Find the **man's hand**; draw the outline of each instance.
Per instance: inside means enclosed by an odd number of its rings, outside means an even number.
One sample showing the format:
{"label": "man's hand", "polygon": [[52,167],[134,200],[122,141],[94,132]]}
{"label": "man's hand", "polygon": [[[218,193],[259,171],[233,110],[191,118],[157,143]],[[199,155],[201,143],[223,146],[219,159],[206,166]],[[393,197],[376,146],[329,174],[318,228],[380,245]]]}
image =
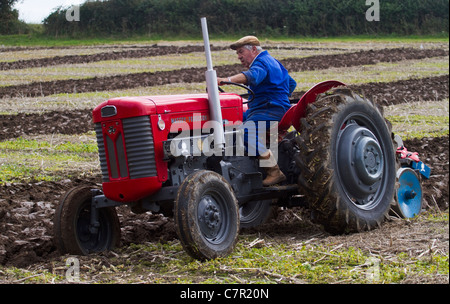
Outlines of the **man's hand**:
{"label": "man's hand", "polygon": [[231,82],[243,84],[247,84],[247,80],[246,76],[242,73],[238,73],[240,74],[237,74],[227,78],[217,78],[218,84],[219,86],[226,85],[221,83],[223,82]]}
{"label": "man's hand", "polygon": [[227,85],[221,82],[229,82],[229,78],[219,78],[218,76],[217,81],[219,86],[223,85]]}

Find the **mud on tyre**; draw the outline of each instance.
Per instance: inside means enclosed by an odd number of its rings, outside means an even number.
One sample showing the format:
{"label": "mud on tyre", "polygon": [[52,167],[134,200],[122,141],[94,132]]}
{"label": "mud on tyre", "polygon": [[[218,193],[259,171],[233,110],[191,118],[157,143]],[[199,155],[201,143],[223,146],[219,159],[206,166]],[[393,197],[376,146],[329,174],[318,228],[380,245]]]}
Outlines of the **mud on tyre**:
{"label": "mud on tyre", "polygon": [[120,235],[121,237],[120,225],[116,211],[113,207],[101,208],[96,210],[98,213],[98,227],[92,230],[91,223],[91,218],[92,210],[91,206],[92,198],[92,193],[91,188],[82,186],[70,189],[61,199],[55,212],[54,221],[54,242],[59,251],[63,254],[67,253],[71,254],[82,255],[114,249],[120,245]]}
{"label": "mud on tyre", "polygon": [[378,108],[368,99],[360,97],[347,88],[337,88],[318,96],[315,103],[309,104],[305,117],[301,119],[301,130],[294,140],[300,151],[295,155],[295,160],[301,171],[298,181],[300,192],[305,195],[311,209],[314,221],[323,225],[328,232],[335,233],[354,232],[370,229],[380,225],[385,218],[393,202],[396,173],[396,162],[390,129]]}
{"label": "mud on tyre", "polygon": [[186,252],[192,257],[201,260],[211,259],[226,256],[232,252],[236,244],[240,225],[238,204],[233,191],[229,183],[220,175],[215,172],[206,170],[199,170],[189,175],[182,183],[177,193],[174,208],[174,219],[176,231],[182,245]]}

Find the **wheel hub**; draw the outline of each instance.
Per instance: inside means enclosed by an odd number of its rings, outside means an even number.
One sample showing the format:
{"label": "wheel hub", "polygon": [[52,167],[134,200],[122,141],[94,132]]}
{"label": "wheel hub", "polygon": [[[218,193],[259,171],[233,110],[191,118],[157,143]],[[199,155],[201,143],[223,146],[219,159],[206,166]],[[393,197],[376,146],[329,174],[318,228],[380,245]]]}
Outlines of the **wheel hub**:
{"label": "wheel hub", "polygon": [[366,131],[361,131],[361,137],[358,138],[354,146],[353,160],[357,176],[362,181],[367,185],[373,185],[381,177],[383,170],[382,163],[383,161],[381,149],[377,141],[372,138],[365,135]]}
{"label": "wheel hub", "polygon": [[200,202],[198,208],[198,217],[200,228],[205,237],[209,239],[213,239],[217,237],[220,230],[221,225],[222,221],[222,217],[218,203],[210,196],[205,196]]}
{"label": "wheel hub", "polygon": [[369,204],[372,199],[373,195],[379,188],[384,171],[384,161],[382,149],[375,136],[370,130],[355,123],[347,126],[341,133],[338,139],[338,149],[337,162],[339,174],[347,192],[358,205],[364,205]]}

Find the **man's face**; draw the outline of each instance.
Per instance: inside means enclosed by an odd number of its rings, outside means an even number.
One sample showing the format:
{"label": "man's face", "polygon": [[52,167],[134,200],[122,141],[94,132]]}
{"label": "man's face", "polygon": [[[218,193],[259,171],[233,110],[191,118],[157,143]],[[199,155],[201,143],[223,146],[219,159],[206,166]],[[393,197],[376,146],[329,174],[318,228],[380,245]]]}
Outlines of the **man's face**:
{"label": "man's face", "polygon": [[250,50],[245,47],[241,47],[236,50],[236,54],[238,55],[238,59],[240,60],[242,64],[245,68],[249,68],[254,59],[258,54],[256,47],[253,46],[251,50]]}

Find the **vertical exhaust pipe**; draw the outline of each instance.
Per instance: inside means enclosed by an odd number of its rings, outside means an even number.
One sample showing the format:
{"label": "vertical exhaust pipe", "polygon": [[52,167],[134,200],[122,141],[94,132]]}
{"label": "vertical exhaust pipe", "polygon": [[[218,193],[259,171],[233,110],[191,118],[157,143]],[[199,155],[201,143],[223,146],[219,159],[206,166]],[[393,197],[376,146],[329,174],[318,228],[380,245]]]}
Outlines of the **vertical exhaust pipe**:
{"label": "vertical exhaust pipe", "polygon": [[210,111],[210,117],[212,121],[216,121],[218,125],[214,130],[214,140],[215,150],[223,150],[225,143],[221,107],[217,82],[217,76],[216,72],[213,68],[207,24],[206,18],[204,16],[201,20],[202,31],[207,65],[207,70],[205,73],[208,96]]}

